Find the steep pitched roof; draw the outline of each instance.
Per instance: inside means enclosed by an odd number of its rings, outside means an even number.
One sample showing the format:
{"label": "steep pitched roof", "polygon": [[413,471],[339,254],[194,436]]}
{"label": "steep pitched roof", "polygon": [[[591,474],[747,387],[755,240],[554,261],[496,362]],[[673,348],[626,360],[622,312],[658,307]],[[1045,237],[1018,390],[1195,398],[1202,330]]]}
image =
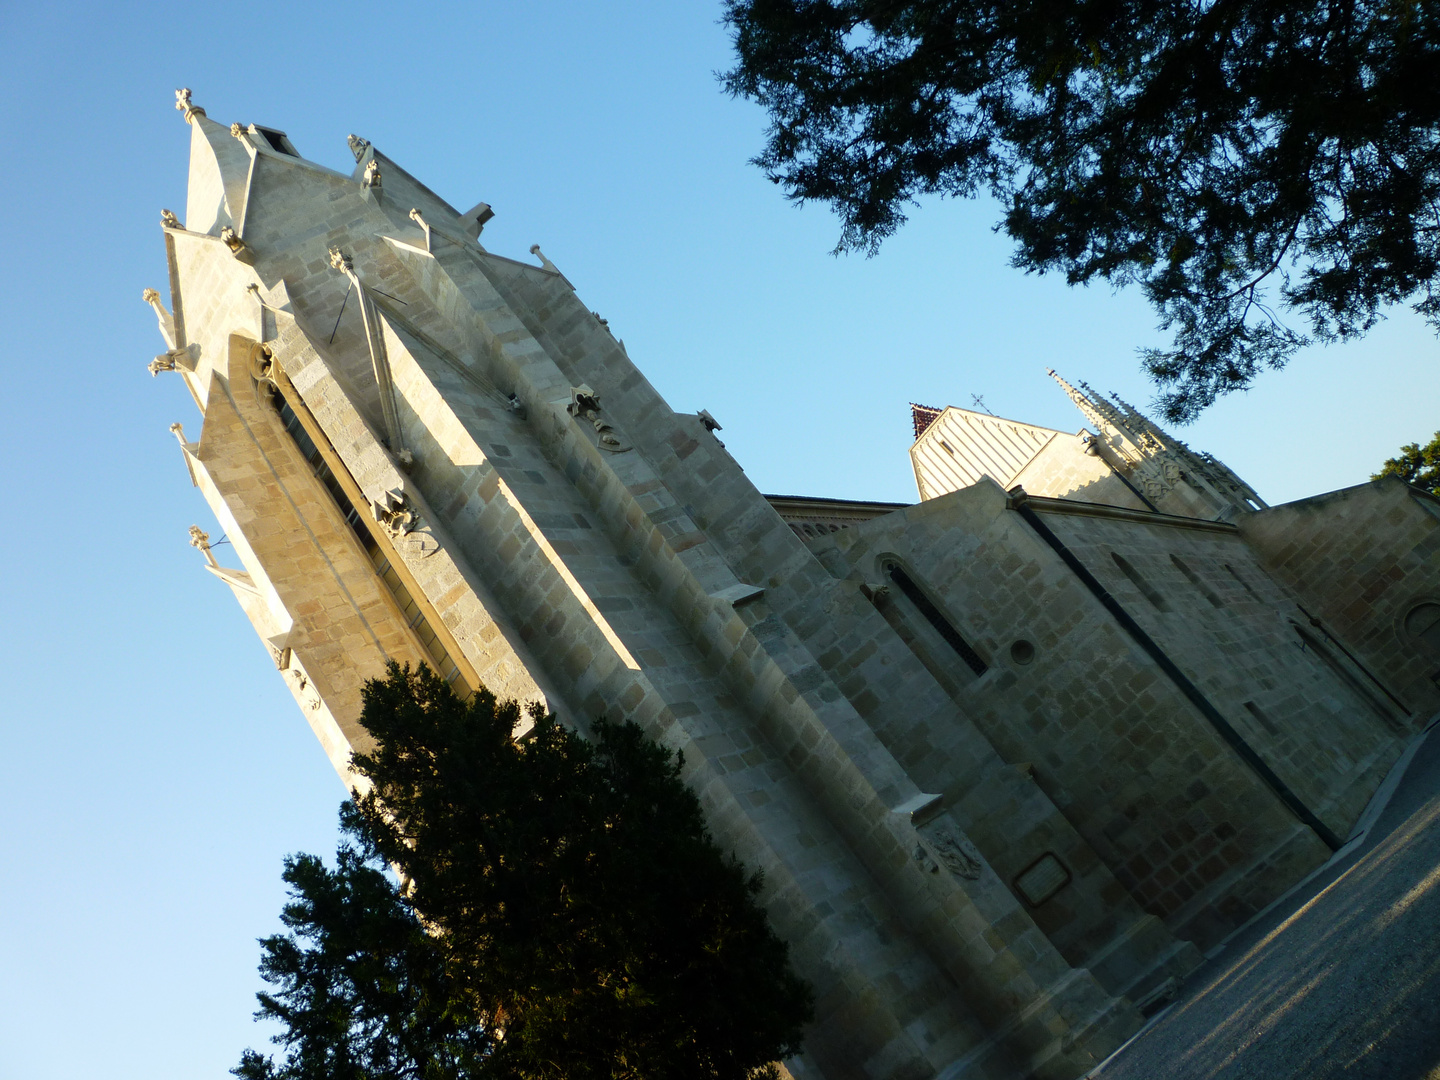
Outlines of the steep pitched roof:
{"label": "steep pitched roof", "polygon": [[1055,436],[1063,434],[1055,430],[950,406],[928,422],[910,452],[921,498],[928,499],[968,486],[987,475],[1004,488]]}

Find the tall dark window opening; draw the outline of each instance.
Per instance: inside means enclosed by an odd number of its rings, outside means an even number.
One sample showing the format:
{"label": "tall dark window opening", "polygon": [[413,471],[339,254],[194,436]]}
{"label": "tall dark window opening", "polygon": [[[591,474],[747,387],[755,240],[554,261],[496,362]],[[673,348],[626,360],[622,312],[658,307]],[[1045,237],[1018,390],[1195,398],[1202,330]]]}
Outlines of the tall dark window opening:
{"label": "tall dark window opening", "polygon": [[923,591],[897,563],[889,562],[884,565],[884,571],[896,587],[965,663],[977,677],[985,674],[988,669],[988,665]]}
{"label": "tall dark window opening", "polygon": [[461,676],[461,672],[391,563],[390,555],[379,543],[361,518],[361,512],[352,502],[306,431],[297,414],[281,394],[275,393],[272,398],[284,428],[336,504],[342,515],[370,559],[378,576],[393,596],[408,627],[416,634],[440,677],[463,699],[469,700],[474,691]]}

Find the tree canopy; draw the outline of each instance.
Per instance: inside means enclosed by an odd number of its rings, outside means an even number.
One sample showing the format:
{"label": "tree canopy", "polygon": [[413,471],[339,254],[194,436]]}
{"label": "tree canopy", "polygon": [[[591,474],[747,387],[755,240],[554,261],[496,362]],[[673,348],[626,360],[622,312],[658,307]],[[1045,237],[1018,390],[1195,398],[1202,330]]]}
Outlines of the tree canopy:
{"label": "tree canopy", "polygon": [[1408,483],[1440,497],[1440,432],[1436,432],[1435,437],[1423,447],[1415,442],[1401,447],[1398,457],[1386,460],[1379,473],[1371,477],[1377,479],[1387,476],[1395,476]]}
{"label": "tree canopy", "polygon": [[258,1015],[281,1021],[282,1062],[249,1051],[235,1073],[246,1080],[425,1080],[697,1077],[733,1080],[770,1074],[769,1063],[796,1052],[812,1000],[756,901],[762,878],[723,854],[705,828],[698,800],[681,779],[682,761],[647,739],[636,725],[596,722],[591,742],[537,710],[529,733],[515,739],[521,709],[482,690],[463,703],[433,673],[392,666],[387,679],[366,684],[362,722],[376,746],[352,759],[370,791],[341,811],[346,837],[333,872],[306,854],[287,860],[285,876],[293,894],[282,918],[289,933],[264,940],[261,972],[275,991],[261,995]]}
{"label": "tree canopy", "polygon": [[1333,341],[1366,332],[1387,305],[1406,302],[1440,325],[1440,0],[725,0],[738,63],[721,77],[728,91],[760,102],[772,121],[757,164],[795,200],[829,202],[842,220],[838,250],[873,251],[906,220],[906,207],[922,195],[970,196],[989,190],[1003,203],[1002,227],[1017,244],[1014,264],[1029,271],[1062,271],[1072,285],[1098,280],[1140,286],[1173,336],[1171,347],[1141,352],[1168,420],[1190,420],[1221,394],[1248,386],[1262,369],[1280,367],[1306,340]]}

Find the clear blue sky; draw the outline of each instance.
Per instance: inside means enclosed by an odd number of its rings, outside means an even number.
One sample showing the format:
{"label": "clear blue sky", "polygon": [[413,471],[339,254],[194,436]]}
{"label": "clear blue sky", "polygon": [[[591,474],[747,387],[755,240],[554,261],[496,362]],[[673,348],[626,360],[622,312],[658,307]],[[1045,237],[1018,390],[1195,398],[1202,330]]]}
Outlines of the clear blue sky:
{"label": "clear blue sky", "polygon": [[[0,541],[6,601],[0,792],[7,886],[0,895],[0,1080],[219,1078],[262,1033],[251,1022],[258,937],[278,928],[280,858],[292,850],[331,851],[341,787],[234,601],[185,541],[190,523],[213,526],[166,427],[180,419],[194,438],[200,419],[178,380],[144,372],[162,344],[140,290],[166,283],[159,209],[183,211],[188,135],[172,93],[187,85],[212,118],[282,128],[307,158],[349,169],[346,133],[361,133],[461,209],[486,198],[497,210],[486,245],[522,259],[538,240],[677,410],[709,409],[724,425],[726,442],[763,491],[910,500],[908,401],[967,405],[978,392],[998,414],[1074,431],[1082,420],[1042,373],[1048,365],[1142,405],[1150,399],[1134,350],[1159,339],[1140,298],[1018,275],[986,204],[927,203],[875,260],[830,257],[838,227],[824,207],[791,208],[746,160],[761,147],[762,115],[721,95],[712,74],[730,62],[716,3],[612,3],[27,5],[0,1],[0,134],[5,148],[0,222],[5,412],[0,438],[13,469]],[[1401,312],[1359,344],[1313,352],[1215,408],[1183,437],[1223,458],[1273,503],[1362,481],[1399,445],[1440,429],[1436,338]]]}

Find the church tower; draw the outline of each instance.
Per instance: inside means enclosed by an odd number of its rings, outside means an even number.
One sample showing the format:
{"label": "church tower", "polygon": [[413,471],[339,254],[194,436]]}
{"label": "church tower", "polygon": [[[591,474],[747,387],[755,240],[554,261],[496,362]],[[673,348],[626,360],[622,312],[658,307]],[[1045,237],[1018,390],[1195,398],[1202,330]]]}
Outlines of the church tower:
{"label": "church tower", "polygon": [[[818,1002],[803,1053],[784,1064],[794,1078],[1069,1080],[1084,1074],[1129,1038],[1212,945],[1322,861],[1355,821],[1432,694],[1423,655],[1386,649],[1376,629],[1395,617],[1385,598],[1349,653],[1293,613],[1317,579],[1276,545],[1300,526],[1252,535],[1218,517],[1249,489],[1130,410],[1070,390],[1096,429],[1087,455],[1084,434],[972,428],[967,438],[1009,440],[915,507],[771,497],[758,492],[718,439],[713,416],[674,412],[538,244],[529,261],[490,251],[482,241],[489,205],[458,211],[368,141],[351,135],[348,175],[303,159],[282,130],[213,122],[184,89],[176,95],[192,145],[186,213],[161,212],[170,301],[147,289],[165,346],[149,370],[181,382],[203,419],[197,438],[174,424],[185,466],[230,541],[239,566],[222,566],[203,531],[191,530],[207,571],[232,592],[343,780],[367,736],[359,724],[361,687],[393,661],[429,664],[463,696],[483,684],[500,697],[539,701],[583,733],[594,719],[629,720],[677,751],[719,843],[765,874],[764,905]],[[1115,489],[1132,503],[1097,505],[1046,497],[1045,485]],[[1440,581],[1429,555],[1394,581],[1394,605]],[[1422,540],[1440,519],[1401,507],[1389,515]],[[962,456],[942,416],[919,439],[944,438]],[[1245,666],[1233,663],[1234,626],[1244,623]],[[1323,583],[1340,597],[1350,578],[1334,569]]]}
{"label": "church tower", "polygon": [[957,407],[939,408],[911,403],[915,440],[910,452],[921,500],[932,499],[970,485],[986,477],[1008,490],[1019,485],[1029,494],[1127,507],[1196,518],[1227,520],[1267,506],[1231,469],[1209,454],[1197,453],[1117,397],[1109,402],[1082,382],[1078,390],[1052,369],[1047,372],[1078,407],[1088,426],[1072,434]]}
{"label": "church tower", "polygon": [[1047,372],[1066,393],[1096,431],[1090,441],[1101,458],[1130,483],[1158,511],[1198,517],[1229,518],[1240,512],[1264,509],[1266,505],[1240,477],[1212,455],[1195,452],[1117,396],[1109,402],[1082,381],[1076,389],[1052,369]]}

